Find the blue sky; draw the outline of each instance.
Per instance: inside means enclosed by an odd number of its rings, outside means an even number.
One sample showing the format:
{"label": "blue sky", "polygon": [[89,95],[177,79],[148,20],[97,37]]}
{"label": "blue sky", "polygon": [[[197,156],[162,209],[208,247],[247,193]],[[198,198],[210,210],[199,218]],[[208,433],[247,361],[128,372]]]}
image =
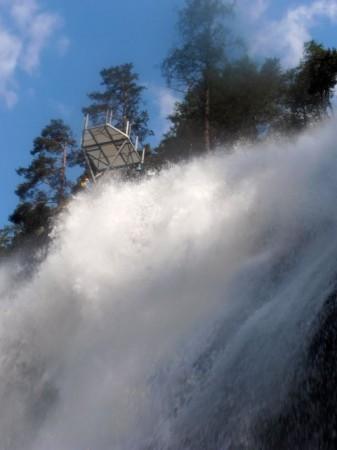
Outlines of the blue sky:
{"label": "blue sky", "polygon": [[[143,84],[147,86],[146,102],[151,118],[151,125],[155,132],[157,142],[168,126],[165,118],[171,110],[175,100],[174,93],[166,89],[159,67],[161,61],[176,38],[174,26],[177,8],[184,4],[182,0],[0,0],[0,127],[1,137],[0,190],[0,226],[4,224],[18,201],[13,191],[20,180],[14,171],[17,167],[29,164],[32,141],[51,118],[61,118],[71,125],[77,138],[80,134],[82,120],[81,109],[86,103],[86,94],[99,86],[99,72],[102,68],[127,62],[133,62]],[[236,18],[232,23],[233,27],[245,37],[248,52],[257,59],[268,55],[279,56],[284,66],[288,67],[298,63],[304,42],[313,37],[328,46],[337,45],[337,0],[288,1],[274,0],[236,0]]]}

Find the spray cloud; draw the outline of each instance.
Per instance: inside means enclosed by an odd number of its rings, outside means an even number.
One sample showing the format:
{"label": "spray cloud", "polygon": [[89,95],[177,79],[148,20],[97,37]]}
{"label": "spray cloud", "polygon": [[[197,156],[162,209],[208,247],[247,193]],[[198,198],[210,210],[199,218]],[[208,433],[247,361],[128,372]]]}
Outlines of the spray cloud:
{"label": "spray cloud", "polygon": [[311,326],[324,301],[333,288],[337,251],[336,230],[337,154],[334,122],[300,136],[296,140],[241,146],[234,154],[226,155],[222,152],[162,171],[157,177],[129,183],[111,181],[75,199],[58,225],[52,250],[34,278],[11,294],[8,266],[0,269],[1,314],[0,323],[0,398],[2,407],[0,413],[0,448],[4,450],[157,449],[201,449],[230,448],[233,444],[252,449],[251,432],[258,417],[275,409],[285,396],[310,334]]}

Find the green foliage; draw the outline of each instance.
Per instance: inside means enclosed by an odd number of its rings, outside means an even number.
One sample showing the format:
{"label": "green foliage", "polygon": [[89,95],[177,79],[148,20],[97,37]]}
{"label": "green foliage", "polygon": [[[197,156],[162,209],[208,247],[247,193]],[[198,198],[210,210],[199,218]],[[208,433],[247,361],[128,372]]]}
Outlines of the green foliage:
{"label": "green foliage", "polygon": [[15,232],[12,242],[16,247],[28,238],[33,238],[37,244],[46,242],[48,232],[50,231],[51,221],[54,211],[53,209],[49,207],[45,201],[42,201],[34,203],[25,201],[27,202],[20,202],[14,211],[10,216],[9,219],[15,226],[14,230]]}
{"label": "green foliage", "polygon": [[169,86],[173,85],[179,89],[183,89],[188,97],[193,102],[192,96],[196,96],[195,105],[202,113],[202,130],[205,150],[210,152],[211,146],[210,116],[214,96],[211,89],[212,85],[211,80],[224,66],[227,61],[228,31],[224,24],[225,17],[231,13],[232,8],[221,0],[186,0],[184,8],[180,10],[177,29],[180,40],[179,45],[171,50],[162,65],[162,70]]}
{"label": "green foliage", "polygon": [[260,66],[246,56],[235,61],[231,35],[225,25],[225,20],[232,12],[232,5],[221,0],[186,0],[179,13],[177,25],[178,37],[178,45],[171,50],[161,66],[168,85],[183,92],[183,98],[170,118],[172,126],[169,132],[164,137],[158,148],[161,157],[174,161],[209,150],[219,145],[232,144],[240,139],[255,139],[261,136],[261,129],[280,132],[294,132],[326,116],[331,108],[331,100],[336,83],[337,63],[337,53],[335,49],[327,49],[313,41],[306,43],[303,59],[299,66],[284,73],[277,59],[268,59]]}
{"label": "green foliage", "polygon": [[281,101],[283,77],[278,59],[268,59],[260,67],[247,57],[246,57],[227,65],[214,81],[214,97],[211,115],[212,138],[214,146],[225,144],[230,144],[240,139],[254,139],[258,137],[260,128],[267,125],[272,126],[277,120],[281,112]]}
{"label": "green foliage", "polygon": [[14,227],[12,226],[7,226],[1,229],[0,230],[0,258],[8,255],[10,252],[12,248],[14,232]]}
{"label": "green foliage", "polygon": [[[211,147],[232,144],[240,139],[257,139],[262,127],[278,127],[279,118],[284,108],[282,104],[284,85],[284,77],[278,59],[269,59],[259,66],[246,57],[237,61],[230,63],[209,78],[209,85],[212,101],[209,114],[210,137]],[[172,125],[171,129],[159,146],[158,152],[170,160],[174,161],[204,152],[203,135],[204,113],[204,88],[202,83],[198,84],[186,94],[182,102],[178,104],[175,112],[170,118]]]}
{"label": "green foliage", "polygon": [[226,52],[227,38],[228,32],[224,25],[224,20],[227,15],[231,13],[231,7],[225,4],[220,0],[186,0],[184,8],[181,9],[177,25],[177,29],[180,42],[177,47],[172,48],[162,65],[163,73],[169,85],[174,85],[178,88],[183,89],[190,89],[211,74],[211,72],[221,69],[227,60]]}
{"label": "green foliage", "polygon": [[[148,157],[148,166],[155,171],[168,161],[177,161],[191,157],[220,146],[230,149],[237,141],[261,139],[267,132],[290,133],[300,130],[326,117],[332,109],[331,102],[337,82],[337,50],[326,48],[312,40],[306,44],[302,60],[298,66],[288,71],[283,71],[278,60],[270,58],[259,64],[246,56],[240,57],[234,54],[232,36],[224,23],[232,13],[232,6],[224,0],[186,0],[179,14],[177,26],[178,36],[177,46],[172,48],[161,67],[168,85],[182,92],[183,96],[170,117],[171,126],[154,153]],[[71,193],[81,190],[88,173],[82,154],[77,147],[69,127],[60,120],[52,120],[35,140],[31,153],[32,159],[30,165],[17,171],[24,181],[15,189],[20,201],[10,218],[13,225],[0,231],[0,256],[4,254],[30,236],[40,242],[45,242],[54,216],[62,207]],[[132,123],[133,137],[138,136],[143,145],[152,132],[148,126],[148,112],[142,108],[142,98],[145,87],[139,84],[139,78],[131,63],[106,68],[101,71],[101,90],[92,92],[88,96],[91,102],[83,111],[90,114],[93,121],[99,121],[108,110],[113,111],[113,123],[123,130],[128,120]],[[84,170],[75,184],[67,177],[67,167],[80,166]]]}
{"label": "green foliage", "polygon": [[[246,139],[252,140],[260,138],[263,130],[280,133],[292,133],[326,117],[332,109],[331,102],[336,84],[337,66],[337,51],[333,49],[326,49],[312,40],[306,44],[303,58],[299,65],[291,70],[283,72],[278,59],[267,59],[261,66],[247,57],[226,62],[209,72],[207,82],[202,78],[190,85],[182,100],[170,118],[172,126],[158,147],[158,151],[162,158],[174,161],[204,152],[205,132],[206,127],[210,147],[223,146],[230,146],[239,140]],[[209,96],[208,103],[209,111],[205,114],[206,96]],[[170,67],[177,73],[177,66]],[[207,120],[207,128],[205,124],[205,116]]]}
{"label": "green foliage", "polygon": [[138,136],[141,142],[154,133],[148,127],[149,116],[147,112],[141,108],[142,102],[142,95],[145,87],[138,84],[139,80],[139,76],[134,71],[133,64],[124,64],[101,70],[100,74],[102,79],[101,85],[104,87],[102,91],[96,91],[87,95],[92,102],[89,106],[83,109],[84,113],[89,113],[92,118],[97,120],[109,110],[113,111],[113,119],[116,126],[121,129],[125,129],[127,120],[132,124],[132,130],[133,136]]}
{"label": "green foliage", "polygon": [[36,203],[46,203],[54,207],[60,206],[69,194],[72,185],[71,181],[67,178],[66,170],[68,166],[72,167],[80,161],[81,155],[77,147],[70,128],[61,120],[52,120],[42,131],[40,136],[35,139],[31,153],[33,159],[30,165],[26,168],[19,168],[17,171],[18,175],[23,176],[25,181],[17,187],[16,193],[22,201],[30,200]]}
{"label": "green foliage", "polygon": [[10,217],[10,221],[16,226],[17,235],[24,236],[32,234],[40,235],[49,231],[50,219],[63,205],[70,193],[73,185],[67,176],[66,169],[82,162],[81,154],[77,147],[70,128],[61,120],[52,120],[42,131],[40,136],[35,139],[31,153],[33,158],[31,164],[26,168],[21,167],[16,172],[25,179],[16,189],[20,202]]}
{"label": "green foliage", "polygon": [[337,53],[336,49],[325,49],[322,45],[310,40],[305,46],[304,56],[299,66],[289,71],[286,75],[286,83],[285,104],[288,109],[287,123],[286,124],[288,129],[300,129],[327,116],[331,107],[331,101],[336,84],[337,66]]}

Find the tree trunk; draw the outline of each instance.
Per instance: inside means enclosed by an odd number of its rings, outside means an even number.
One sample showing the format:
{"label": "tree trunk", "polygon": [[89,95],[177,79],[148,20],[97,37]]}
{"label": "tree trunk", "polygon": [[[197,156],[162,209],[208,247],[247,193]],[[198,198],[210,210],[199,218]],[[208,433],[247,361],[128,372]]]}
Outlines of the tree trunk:
{"label": "tree trunk", "polygon": [[211,151],[210,132],[210,89],[209,84],[210,83],[206,82],[205,103],[204,127],[204,133],[205,149],[208,154]]}
{"label": "tree trunk", "polygon": [[61,207],[65,199],[66,183],[66,177],[67,157],[67,148],[65,144],[63,147],[63,154],[62,169],[61,190],[60,201],[60,205]]}

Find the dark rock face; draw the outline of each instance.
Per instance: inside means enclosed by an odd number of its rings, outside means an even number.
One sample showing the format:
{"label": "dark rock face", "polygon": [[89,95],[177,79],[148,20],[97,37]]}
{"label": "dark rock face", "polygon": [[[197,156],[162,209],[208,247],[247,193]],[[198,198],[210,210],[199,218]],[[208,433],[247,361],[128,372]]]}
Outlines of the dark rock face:
{"label": "dark rock face", "polygon": [[294,386],[280,414],[272,418],[259,422],[256,427],[256,448],[261,448],[265,450],[330,450],[337,448],[337,298],[335,294],[328,299],[318,320],[317,330],[309,346],[304,366],[296,376],[294,382]]}

